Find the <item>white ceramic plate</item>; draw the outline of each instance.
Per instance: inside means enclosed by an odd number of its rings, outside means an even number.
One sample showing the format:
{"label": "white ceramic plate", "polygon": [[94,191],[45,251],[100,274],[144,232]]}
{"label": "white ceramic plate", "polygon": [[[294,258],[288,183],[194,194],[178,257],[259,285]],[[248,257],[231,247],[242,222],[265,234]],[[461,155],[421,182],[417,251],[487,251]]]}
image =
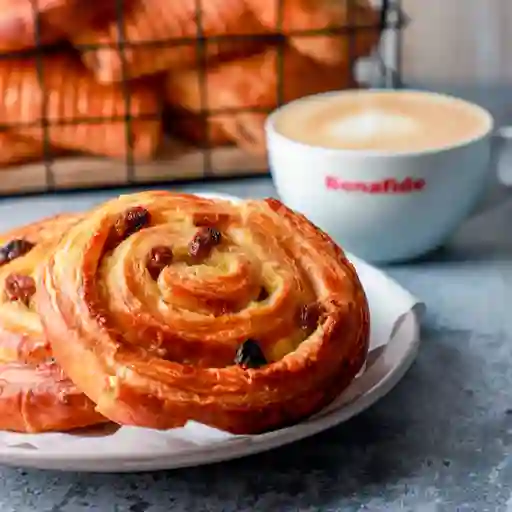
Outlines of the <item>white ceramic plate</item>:
{"label": "white ceramic plate", "polygon": [[[326,411],[301,424],[257,436],[245,436],[214,439],[211,443],[201,443],[168,441],[165,437],[157,438],[155,443],[142,446],[132,442],[113,441],[116,436],[74,436],[77,444],[73,445],[73,437],[68,436],[65,444],[58,440],[63,437],[48,435],[45,443],[39,442],[37,448],[30,441],[34,436],[17,435],[18,442],[8,444],[0,441],[0,464],[14,466],[73,471],[112,472],[126,472],[169,469],[202,465],[241,457],[275,448],[308,437],[344,422],[366,409],[389,392],[401,379],[416,357],[420,341],[420,330],[417,310],[413,310],[405,316],[387,344],[371,352],[365,371],[344,394],[348,397],[342,407]],[[383,304],[393,299],[393,294],[404,290],[388,279],[389,289],[380,285],[371,293],[376,304]],[[382,273],[361,262],[372,273],[382,279]],[[134,438],[126,437],[125,441]],[[134,435],[127,429],[128,434]]]}

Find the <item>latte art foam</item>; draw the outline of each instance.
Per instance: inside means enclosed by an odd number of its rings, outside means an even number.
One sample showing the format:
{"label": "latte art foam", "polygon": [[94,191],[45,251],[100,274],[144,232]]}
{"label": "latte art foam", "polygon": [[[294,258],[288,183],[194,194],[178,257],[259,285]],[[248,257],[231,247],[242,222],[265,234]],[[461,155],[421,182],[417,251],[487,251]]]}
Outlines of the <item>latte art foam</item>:
{"label": "latte art foam", "polygon": [[356,150],[385,150],[404,152],[440,148],[471,140],[489,129],[490,121],[481,110],[458,99],[412,91],[354,91],[335,95],[322,95],[308,98],[289,104],[276,116],[275,123],[276,130],[286,136],[299,142],[322,147]]}
{"label": "latte art foam", "polygon": [[423,128],[420,122],[411,117],[404,115],[390,113],[376,109],[365,112],[349,117],[333,120],[320,127],[327,137],[334,137],[345,141],[354,143],[361,142],[381,136],[391,135],[394,137],[403,137],[420,134]]}

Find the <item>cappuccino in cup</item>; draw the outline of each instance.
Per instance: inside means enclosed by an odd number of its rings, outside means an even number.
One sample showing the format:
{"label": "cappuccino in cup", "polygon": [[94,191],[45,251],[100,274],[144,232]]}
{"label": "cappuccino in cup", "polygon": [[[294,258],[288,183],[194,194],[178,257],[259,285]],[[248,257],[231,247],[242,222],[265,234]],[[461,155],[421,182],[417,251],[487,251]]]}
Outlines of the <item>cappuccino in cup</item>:
{"label": "cappuccino in cup", "polygon": [[267,118],[266,131],[270,169],[278,194],[287,205],[303,214],[328,233],[347,250],[366,260],[378,263],[401,261],[417,257],[443,244],[449,236],[473,210],[488,182],[493,122],[491,114],[479,106],[454,97],[429,92],[409,90],[346,90],[305,97],[280,107]]}
{"label": "cappuccino in cup", "polygon": [[274,126],[277,131],[295,141],[310,145],[336,149],[388,151],[405,153],[433,149],[438,149],[469,141],[488,129],[488,116],[462,100],[414,91],[368,91],[360,90],[349,94],[321,95],[298,101],[288,108],[285,107],[275,119]]}

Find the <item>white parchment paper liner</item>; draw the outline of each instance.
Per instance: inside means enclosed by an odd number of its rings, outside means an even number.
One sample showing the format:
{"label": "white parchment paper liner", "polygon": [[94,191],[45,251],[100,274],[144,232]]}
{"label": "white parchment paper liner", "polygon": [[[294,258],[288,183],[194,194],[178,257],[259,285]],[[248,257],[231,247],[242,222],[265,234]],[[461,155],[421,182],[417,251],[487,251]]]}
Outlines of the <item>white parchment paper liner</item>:
{"label": "white parchment paper liner", "polygon": [[[129,453],[134,456],[154,450],[163,449],[167,452],[180,451],[196,446],[214,448],[217,443],[235,442],[240,439],[246,440],[256,436],[237,436],[194,422],[189,422],[185,427],[164,431],[158,431],[134,427],[122,427],[117,429],[110,427],[70,433],[23,434],[0,432],[0,446],[18,449],[49,451],[65,451],[81,452],[85,454],[102,453],[108,444],[108,453],[112,455]],[[417,299],[382,272],[354,257],[349,257],[355,265],[368,297],[371,320],[370,357],[389,342],[405,317],[413,311],[422,315],[425,306]],[[324,415],[333,410],[342,407],[355,399],[364,391],[357,383],[366,370],[364,369],[345,392],[329,406],[315,416]],[[383,295],[388,300],[382,301]]]}

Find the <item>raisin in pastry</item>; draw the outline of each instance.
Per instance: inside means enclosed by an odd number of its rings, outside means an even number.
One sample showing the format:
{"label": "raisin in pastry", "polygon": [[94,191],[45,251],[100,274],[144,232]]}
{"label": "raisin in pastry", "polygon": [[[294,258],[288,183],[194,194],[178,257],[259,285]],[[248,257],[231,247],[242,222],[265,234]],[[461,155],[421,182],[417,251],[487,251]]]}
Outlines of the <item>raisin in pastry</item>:
{"label": "raisin in pastry", "polygon": [[296,422],[324,408],[350,384],[366,360],[369,336],[369,314],[366,296],[355,270],[340,248],[325,234],[304,218],[274,199],[235,202],[161,191],[151,191],[121,196],[95,208],[67,232],[45,263],[36,297],[37,308],[51,341],[54,357],[69,376],[107,418],[119,424],[164,429],[183,426],[189,419],[235,433],[258,433]]}
{"label": "raisin in pastry", "polygon": [[78,215],[60,215],[15,229],[0,236],[0,429],[22,432],[64,431],[88,426],[108,421],[96,411],[94,403],[81,393],[53,359],[51,348],[34,306],[34,297],[37,291],[37,272],[46,256],[51,252],[64,232],[79,220]]}

